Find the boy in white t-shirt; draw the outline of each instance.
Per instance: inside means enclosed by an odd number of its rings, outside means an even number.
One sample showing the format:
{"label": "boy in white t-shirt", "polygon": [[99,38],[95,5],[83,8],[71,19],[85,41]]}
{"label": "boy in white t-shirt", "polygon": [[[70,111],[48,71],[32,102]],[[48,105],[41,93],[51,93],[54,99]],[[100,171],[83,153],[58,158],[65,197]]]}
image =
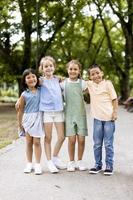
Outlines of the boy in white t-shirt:
{"label": "boy in white t-shirt", "polygon": [[114,154],[113,145],[114,136],[115,128],[115,121],[117,118],[117,114],[118,102],[116,93],[111,81],[103,79],[103,72],[100,66],[96,64],[93,64],[89,69],[89,75],[90,79],[87,84],[88,84],[88,88],[90,96],[90,101],[91,113],[94,119],[93,134],[94,146],[94,150],[95,164],[94,168],[90,169],[89,173],[94,174],[96,174],[102,170],[102,149],[103,143],[104,141],[105,151],[105,157],[106,167],[104,173],[104,175],[112,175],[113,173],[113,158]]}

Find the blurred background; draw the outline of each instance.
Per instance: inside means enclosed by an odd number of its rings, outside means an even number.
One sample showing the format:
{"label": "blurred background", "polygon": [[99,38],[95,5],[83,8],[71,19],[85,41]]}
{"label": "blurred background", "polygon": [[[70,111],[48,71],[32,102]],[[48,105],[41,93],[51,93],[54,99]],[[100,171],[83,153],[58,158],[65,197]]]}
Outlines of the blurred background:
{"label": "blurred background", "polygon": [[63,76],[67,76],[66,69],[66,63],[72,59],[78,59],[82,64],[82,72],[83,78],[87,79],[87,71],[90,65],[96,63],[101,65],[105,73],[105,77],[112,80],[121,102],[125,101],[128,97],[133,96],[133,1],[127,0],[60,0],[56,1],[52,0],[1,0],[0,7],[0,78],[0,101],[7,102],[15,102],[21,92],[20,83],[21,74],[25,69],[30,67],[38,69],[39,63],[42,56],[49,55],[53,56],[57,63],[56,74]]}

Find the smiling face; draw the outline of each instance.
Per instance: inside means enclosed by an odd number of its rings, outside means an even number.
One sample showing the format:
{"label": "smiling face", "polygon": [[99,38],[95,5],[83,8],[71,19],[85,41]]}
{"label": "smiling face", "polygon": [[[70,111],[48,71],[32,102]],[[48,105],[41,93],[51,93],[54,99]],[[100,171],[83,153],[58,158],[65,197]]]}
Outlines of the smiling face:
{"label": "smiling face", "polygon": [[101,71],[99,67],[96,67],[91,69],[90,68],[89,73],[90,79],[94,82],[98,84],[99,83],[103,80],[103,74],[104,76],[103,71]]}
{"label": "smiling face", "polygon": [[48,60],[45,60],[42,65],[42,69],[43,73],[45,76],[45,77],[50,78],[53,76],[55,69],[55,67],[52,61]]}
{"label": "smiling face", "polygon": [[69,63],[68,70],[68,74],[70,79],[73,80],[77,80],[80,73],[80,69],[78,65],[78,64],[71,63],[70,65]]}
{"label": "smiling face", "polygon": [[31,73],[29,73],[29,74],[25,76],[25,83],[28,87],[30,89],[34,88],[35,87],[36,87],[38,80],[37,82],[37,78],[35,74]]}

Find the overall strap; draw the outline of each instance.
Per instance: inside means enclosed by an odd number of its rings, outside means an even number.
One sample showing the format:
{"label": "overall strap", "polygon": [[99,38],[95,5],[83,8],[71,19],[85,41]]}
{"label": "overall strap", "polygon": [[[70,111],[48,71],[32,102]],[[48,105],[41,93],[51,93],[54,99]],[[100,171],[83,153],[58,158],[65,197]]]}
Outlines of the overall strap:
{"label": "overall strap", "polygon": [[63,93],[64,95],[63,94],[64,100],[65,102],[66,100],[66,90],[67,78],[65,78],[64,83],[64,89]]}
{"label": "overall strap", "polygon": [[[67,77],[64,81],[64,92],[63,90],[64,96],[63,94],[64,98],[64,102],[66,98],[65,99],[66,95],[66,87],[68,80],[67,82]],[[79,79],[80,89],[81,87],[81,93],[82,91],[82,79]]]}

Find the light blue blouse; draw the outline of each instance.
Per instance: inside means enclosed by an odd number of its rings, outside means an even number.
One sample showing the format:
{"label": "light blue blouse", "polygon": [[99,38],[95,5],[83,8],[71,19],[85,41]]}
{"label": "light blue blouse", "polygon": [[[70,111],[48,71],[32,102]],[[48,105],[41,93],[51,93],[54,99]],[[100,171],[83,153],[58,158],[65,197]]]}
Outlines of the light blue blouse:
{"label": "light blue blouse", "polygon": [[63,102],[61,90],[60,86],[59,81],[56,77],[51,78],[53,79],[49,79],[41,78],[41,90],[40,101],[39,110],[42,111],[62,111],[63,109]]}

